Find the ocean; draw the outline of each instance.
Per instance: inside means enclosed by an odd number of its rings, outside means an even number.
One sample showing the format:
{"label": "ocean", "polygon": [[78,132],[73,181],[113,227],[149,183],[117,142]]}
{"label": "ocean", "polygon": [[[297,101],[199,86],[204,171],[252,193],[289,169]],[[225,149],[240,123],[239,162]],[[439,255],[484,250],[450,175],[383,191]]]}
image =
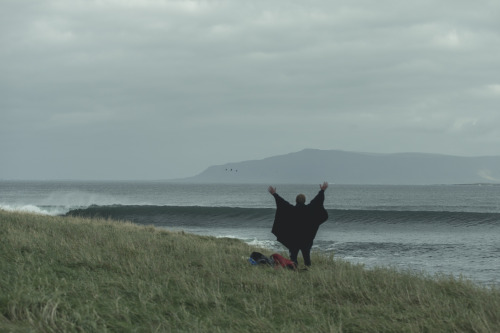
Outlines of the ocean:
{"label": "ocean", "polygon": [[[497,287],[500,283],[500,185],[453,185],[411,186],[341,185],[331,184],[326,193],[325,205],[330,217],[320,228],[313,249],[324,252],[354,263],[362,263],[367,267],[390,266],[396,269],[464,277],[482,285]],[[96,216],[130,221],[139,224],[203,235],[238,238],[250,244],[267,248],[269,253],[286,250],[271,233],[275,209],[274,199],[267,191],[268,184],[184,184],[161,181],[118,181],[114,182],[64,181],[0,181],[0,209],[12,211],[25,211],[51,215]],[[273,184],[281,196],[293,203],[296,195],[303,192],[310,201],[319,190],[319,183],[312,185]]]}

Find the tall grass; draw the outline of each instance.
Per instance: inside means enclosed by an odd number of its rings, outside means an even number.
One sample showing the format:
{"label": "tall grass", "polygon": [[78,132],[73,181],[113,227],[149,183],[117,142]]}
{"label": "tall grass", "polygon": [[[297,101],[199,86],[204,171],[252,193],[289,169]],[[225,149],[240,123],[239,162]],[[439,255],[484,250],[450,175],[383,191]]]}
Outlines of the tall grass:
{"label": "tall grass", "polygon": [[115,221],[64,217],[53,217],[0,211],[0,331],[15,332],[306,332],[500,332],[500,291],[477,286],[470,282],[449,277],[435,277],[383,268],[369,269],[316,253],[312,256],[313,266],[306,272],[250,266],[246,259],[253,250],[271,254],[234,239],[219,239],[172,232]]}

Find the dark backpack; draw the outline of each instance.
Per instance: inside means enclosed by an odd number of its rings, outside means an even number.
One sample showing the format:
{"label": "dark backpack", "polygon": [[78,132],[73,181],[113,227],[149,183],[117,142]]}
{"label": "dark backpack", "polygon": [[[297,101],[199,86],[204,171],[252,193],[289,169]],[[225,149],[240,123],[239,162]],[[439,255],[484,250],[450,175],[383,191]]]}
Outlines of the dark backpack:
{"label": "dark backpack", "polygon": [[272,266],[274,266],[274,264],[273,260],[272,260],[261,253],[257,252],[252,252],[249,260],[252,264],[253,262],[257,265],[260,264],[264,264]]}

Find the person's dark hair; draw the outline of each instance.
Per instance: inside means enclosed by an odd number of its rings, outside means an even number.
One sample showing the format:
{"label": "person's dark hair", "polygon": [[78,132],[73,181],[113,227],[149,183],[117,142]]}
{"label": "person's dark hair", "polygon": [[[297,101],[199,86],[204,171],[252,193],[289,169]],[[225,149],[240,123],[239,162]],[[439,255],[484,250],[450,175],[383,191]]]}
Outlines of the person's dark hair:
{"label": "person's dark hair", "polygon": [[296,198],[296,203],[299,204],[305,204],[306,198],[304,194],[298,194]]}

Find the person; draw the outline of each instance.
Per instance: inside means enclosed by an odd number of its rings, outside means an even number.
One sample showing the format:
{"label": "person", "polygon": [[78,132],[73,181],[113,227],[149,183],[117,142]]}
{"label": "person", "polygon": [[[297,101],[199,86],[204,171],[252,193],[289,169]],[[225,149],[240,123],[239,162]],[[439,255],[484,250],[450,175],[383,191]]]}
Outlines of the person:
{"label": "person", "polygon": [[276,236],[278,241],[284,245],[289,251],[291,260],[298,266],[298,262],[297,258],[299,251],[301,252],[306,266],[311,266],[310,252],[316,235],[320,225],[328,219],[328,214],[324,207],[324,193],[328,186],[327,181],[320,185],[320,191],[309,204],[305,204],[306,198],[304,194],[298,194],[296,198],[296,205],[294,206],[277,194],[275,187],[269,186],[268,191],[275,199],[277,208],[272,229],[272,233]]}

